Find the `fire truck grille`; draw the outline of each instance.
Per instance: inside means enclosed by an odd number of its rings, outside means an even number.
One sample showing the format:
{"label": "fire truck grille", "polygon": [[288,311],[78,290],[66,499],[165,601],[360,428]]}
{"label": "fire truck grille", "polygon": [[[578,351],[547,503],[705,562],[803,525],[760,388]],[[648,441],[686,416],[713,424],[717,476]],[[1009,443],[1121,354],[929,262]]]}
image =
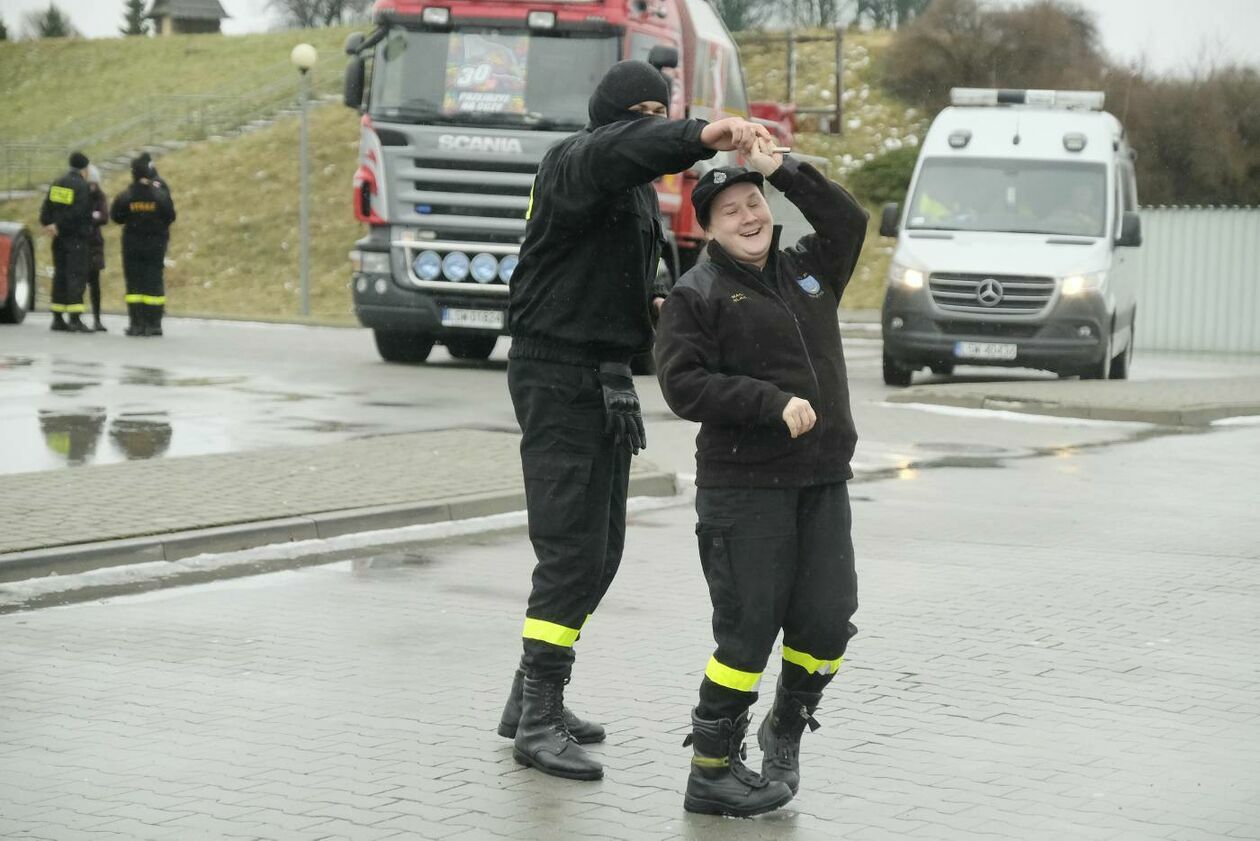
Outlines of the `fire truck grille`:
{"label": "fire truck grille", "polygon": [[412,173],[414,192],[406,198],[418,214],[470,219],[521,220],[522,226],[537,164],[511,161],[417,159]]}

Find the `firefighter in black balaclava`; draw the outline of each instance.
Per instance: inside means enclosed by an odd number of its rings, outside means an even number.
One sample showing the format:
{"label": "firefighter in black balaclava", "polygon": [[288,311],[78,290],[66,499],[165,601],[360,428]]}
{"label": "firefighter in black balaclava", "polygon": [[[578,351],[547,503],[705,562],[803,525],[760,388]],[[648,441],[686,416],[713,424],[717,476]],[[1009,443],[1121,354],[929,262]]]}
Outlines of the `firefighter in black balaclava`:
{"label": "firefighter in black balaclava", "polygon": [[719,151],[750,150],[766,129],[735,117],[713,122],[665,119],[670,92],[665,76],[644,61],[623,61],[611,67],[590,98],[588,126],[549,148],[535,178],[526,215],[526,234],[511,284],[508,326],[513,337],[507,380],[522,435],[521,450],[531,540],[537,557],[523,631],[524,652],[498,731],[514,740],[515,760],[549,774],[576,779],[599,779],[603,767],[580,746],[604,739],[603,727],[578,719],[562,703],[574,659],[573,644],[612,581],[622,555],[630,460],[646,443],[629,361],[650,347],[655,311],[650,296],[664,237],[653,179],[682,171]]}
{"label": "firefighter in black balaclava", "polygon": [[155,184],[150,177],[151,163],[146,155],[132,161],[132,184],[114,199],[110,214],[113,221],[123,226],[122,248],[129,326],[124,332],[129,336],[161,336],[165,296],[163,270],[169,227],[175,220],[176,213],[168,191]]}
{"label": "firefighter in black balaclava", "polygon": [[69,158],[70,170],[51,184],[41,206],[40,223],[53,238],[52,245],[54,273],[50,309],[53,314],[51,328],[56,331],[91,333],[92,329],[82,323],[81,316],[84,311],[83,296],[90,269],[90,239],[92,231],[92,204],[85,175],[90,163],[84,153],[75,151]]}

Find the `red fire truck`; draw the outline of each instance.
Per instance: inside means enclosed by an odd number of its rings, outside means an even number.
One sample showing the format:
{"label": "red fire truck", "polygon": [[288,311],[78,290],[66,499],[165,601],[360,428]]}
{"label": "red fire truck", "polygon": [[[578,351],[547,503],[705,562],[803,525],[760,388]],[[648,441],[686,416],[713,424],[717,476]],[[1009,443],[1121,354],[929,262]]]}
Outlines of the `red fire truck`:
{"label": "red fire truck", "polygon": [[[649,60],[672,80],[671,117],[715,119],[730,115],[784,114],[776,104],[748,103],[737,47],[708,0],[511,0],[377,0],[373,10],[375,30],[349,37],[344,103],[362,112],[359,163],[353,186],[354,213],[369,228],[351,254],[353,301],[359,321],[373,330],[380,355],[388,361],[423,362],[438,341],[456,358],[486,359],[505,330],[508,286],[525,230],[524,216],[534,174],[548,146],[586,124],[588,97],[607,69],[619,59]],[[656,186],[670,241],[660,270],[675,277],[693,264],[703,237],[687,198],[701,170],[661,178]],[[790,144],[790,127],[781,121],[765,120]],[[719,166],[730,161],[721,155],[701,166]]]}
{"label": "red fire truck", "polygon": [[35,264],[31,238],[28,230],[20,223],[0,222],[0,323],[19,323],[23,321],[27,313],[34,308],[36,288]]}

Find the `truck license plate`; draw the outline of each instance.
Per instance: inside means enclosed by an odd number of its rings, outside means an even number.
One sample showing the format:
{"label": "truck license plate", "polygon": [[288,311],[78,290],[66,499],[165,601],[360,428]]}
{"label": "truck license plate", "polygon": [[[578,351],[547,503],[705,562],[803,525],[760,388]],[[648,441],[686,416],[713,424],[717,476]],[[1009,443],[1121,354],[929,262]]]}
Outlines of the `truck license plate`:
{"label": "truck license plate", "polygon": [[967,342],[960,341],[955,344],[954,352],[956,357],[961,359],[1000,360],[1007,361],[1016,359],[1018,348],[1016,344],[1002,343]]}
{"label": "truck license plate", "polygon": [[503,310],[484,310],[449,308],[443,307],[441,313],[441,325],[448,327],[456,327],[477,328],[499,330],[503,328],[505,323]]}

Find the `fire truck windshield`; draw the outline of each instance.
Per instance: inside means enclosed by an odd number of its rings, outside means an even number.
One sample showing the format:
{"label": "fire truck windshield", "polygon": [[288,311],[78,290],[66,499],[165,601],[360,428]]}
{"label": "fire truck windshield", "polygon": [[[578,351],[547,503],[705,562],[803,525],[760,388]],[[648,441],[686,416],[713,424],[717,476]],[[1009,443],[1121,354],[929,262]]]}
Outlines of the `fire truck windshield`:
{"label": "fire truck windshield", "polygon": [[478,27],[458,28],[449,32],[419,31],[396,27],[377,46],[373,59],[370,114],[384,120],[420,123],[479,124],[544,129],[576,129],[586,124],[588,96],[605,72],[618,58],[618,39],[610,34],[546,32]]}

